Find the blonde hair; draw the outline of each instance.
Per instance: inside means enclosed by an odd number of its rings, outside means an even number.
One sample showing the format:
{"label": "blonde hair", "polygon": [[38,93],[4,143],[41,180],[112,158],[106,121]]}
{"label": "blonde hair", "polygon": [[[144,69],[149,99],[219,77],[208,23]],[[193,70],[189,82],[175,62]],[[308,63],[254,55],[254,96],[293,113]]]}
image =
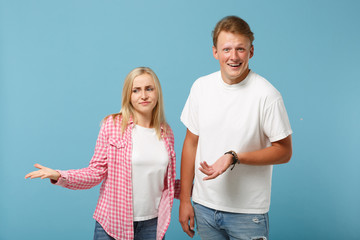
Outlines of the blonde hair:
{"label": "blonde hair", "polygon": [[103,120],[105,121],[108,117],[112,116],[114,121],[117,116],[121,115],[121,133],[124,133],[128,125],[130,118],[132,118],[135,124],[137,121],[135,111],[131,103],[131,96],[132,92],[133,82],[135,78],[141,75],[146,74],[150,75],[154,81],[156,91],[158,95],[157,103],[153,109],[152,114],[151,125],[155,130],[160,140],[161,136],[161,127],[163,127],[165,134],[168,127],[165,117],[164,109],[163,96],[161,87],[160,82],[157,76],[153,70],[148,67],[137,67],[131,71],[126,77],[124,83],[122,93],[122,102],[121,109],[119,113],[109,115]]}

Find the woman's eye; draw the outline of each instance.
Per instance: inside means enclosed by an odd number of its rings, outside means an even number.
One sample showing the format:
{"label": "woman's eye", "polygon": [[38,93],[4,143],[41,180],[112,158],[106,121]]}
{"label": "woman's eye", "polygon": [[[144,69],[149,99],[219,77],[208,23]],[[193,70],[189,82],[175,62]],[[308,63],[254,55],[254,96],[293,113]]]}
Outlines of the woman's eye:
{"label": "woman's eye", "polygon": [[137,89],[133,89],[132,91],[133,93],[137,93],[139,91]]}
{"label": "woman's eye", "polygon": [[147,91],[153,91],[153,88],[147,88]]}

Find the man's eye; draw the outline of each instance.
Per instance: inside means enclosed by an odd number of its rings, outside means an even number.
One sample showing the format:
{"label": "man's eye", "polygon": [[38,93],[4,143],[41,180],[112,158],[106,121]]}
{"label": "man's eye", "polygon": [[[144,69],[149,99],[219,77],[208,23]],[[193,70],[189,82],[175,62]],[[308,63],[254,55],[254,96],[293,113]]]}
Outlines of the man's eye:
{"label": "man's eye", "polygon": [[242,52],[243,51],[246,49],[242,48],[238,48],[238,51]]}
{"label": "man's eye", "polygon": [[224,51],[225,52],[229,52],[231,50],[229,48],[225,48]]}

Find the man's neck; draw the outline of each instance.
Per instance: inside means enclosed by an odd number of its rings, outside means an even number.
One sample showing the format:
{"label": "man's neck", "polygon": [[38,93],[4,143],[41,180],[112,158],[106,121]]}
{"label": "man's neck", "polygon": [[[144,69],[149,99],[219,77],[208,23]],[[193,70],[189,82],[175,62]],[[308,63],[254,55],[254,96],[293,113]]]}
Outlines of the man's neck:
{"label": "man's neck", "polygon": [[222,78],[225,83],[229,85],[237,84],[244,80],[248,75],[250,73],[250,69],[246,69],[248,70],[244,72],[240,77],[233,79],[231,79],[224,77],[222,71],[221,74]]}

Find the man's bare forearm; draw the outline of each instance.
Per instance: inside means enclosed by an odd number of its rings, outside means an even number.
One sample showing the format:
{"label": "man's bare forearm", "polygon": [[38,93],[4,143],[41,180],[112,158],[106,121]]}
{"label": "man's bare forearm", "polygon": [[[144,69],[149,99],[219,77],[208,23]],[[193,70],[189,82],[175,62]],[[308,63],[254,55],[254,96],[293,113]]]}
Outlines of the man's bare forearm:
{"label": "man's bare forearm", "polygon": [[184,141],[182,154],[181,161],[181,184],[180,201],[190,201],[194,175],[195,160],[198,140],[198,136],[193,134],[188,130]]}
{"label": "man's bare forearm", "polygon": [[292,145],[291,134],[289,136],[279,141],[272,143],[272,146],[257,151],[241,153],[237,153],[239,160],[241,164],[256,165],[270,165],[281,164],[289,162],[291,158],[292,154]]}

